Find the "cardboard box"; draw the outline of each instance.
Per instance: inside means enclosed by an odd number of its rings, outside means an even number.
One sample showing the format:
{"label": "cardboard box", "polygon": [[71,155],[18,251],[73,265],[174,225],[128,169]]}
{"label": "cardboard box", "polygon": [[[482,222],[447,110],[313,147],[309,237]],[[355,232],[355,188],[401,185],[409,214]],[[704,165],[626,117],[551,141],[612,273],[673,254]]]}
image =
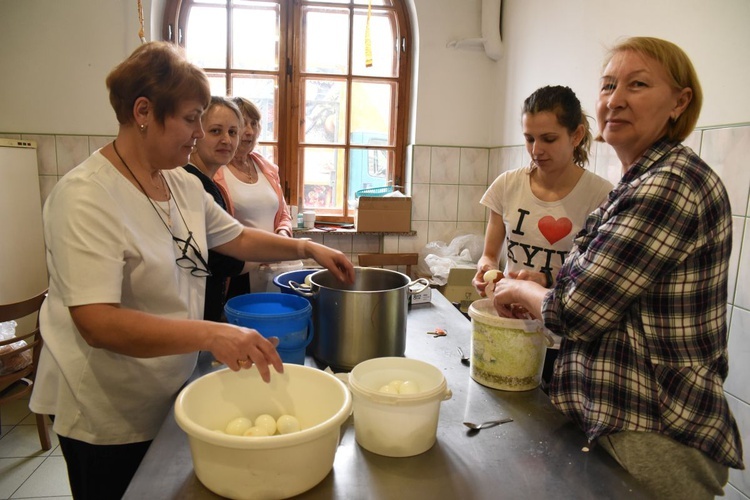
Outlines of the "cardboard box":
{"label": "cardboard box", "polygon": [[471,303],[482,298],[471,284],[472,279],[476,273],[476,267],[461,266],[450,269],[447,284],[438,289],[451,303],[458,303],[461,311],[467,313]]}
{"label": "cardboard box", "polygon": [[411,231],[411,215],[412,201],[411,197],[360,197],[355,223],[357,232],[407,232]]}
{"label": "cardboard box", "polygon": [[432,294],[431,293],[432,288],[428,287],[421,292],[414,294],[410,296],[412,305],[416,305],[420,304],[431,303]]}

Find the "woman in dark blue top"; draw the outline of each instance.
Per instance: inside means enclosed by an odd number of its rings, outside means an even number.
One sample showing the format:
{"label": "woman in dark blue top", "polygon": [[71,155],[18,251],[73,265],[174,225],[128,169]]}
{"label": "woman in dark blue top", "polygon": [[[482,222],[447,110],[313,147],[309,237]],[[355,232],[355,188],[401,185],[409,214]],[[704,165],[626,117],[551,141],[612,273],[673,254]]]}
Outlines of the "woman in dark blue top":
{"label": "woman in dark blue top", "polygon": [[[196,142],[195,149],[190,158],[191,162],[184,167],[187,171],[198,177],[205,189],[223,209],[232,214],[231,206],[227,203],[228,197],[223,188],[215,183],[212,179],[217,170],[232,159],[239,142],[239,134],[242,127],[242,116],[236,105],[230,100],[223,97],[213,96],[207,109],[201,119],[205,136]],[[245,265],[243,261],[209,250],[208,255],[208,266],[211,276],[207,277],[204,310],[204,320],[223,321],[228,278],[242,274]]]}

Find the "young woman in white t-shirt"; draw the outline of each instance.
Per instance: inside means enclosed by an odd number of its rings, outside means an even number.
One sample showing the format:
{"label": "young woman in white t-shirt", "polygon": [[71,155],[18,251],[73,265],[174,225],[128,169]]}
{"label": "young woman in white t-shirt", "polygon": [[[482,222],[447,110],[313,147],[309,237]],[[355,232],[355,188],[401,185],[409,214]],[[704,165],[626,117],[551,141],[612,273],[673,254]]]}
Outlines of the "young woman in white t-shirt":
{"label": "young woman in white t-shirt", "polygon": [[[591,138],[587,119],[576,96],[570,88],[562,86],[546,86],[535,91],[524,101],[522,119],[523,134],[531,162],[529,166],[502,173],[492,184],[479,202],[490,209],[483,254],[478,262],[473,284],[482,296],[493,295],[494,283],[488,288],[483,276],[489,269],[498,269],[503,248],[505,260],[504,274],[512,278],[530,279],[548,288],[554,284],[556,276],[573,244],[573,238],[581,228],[587,216],[602,203],[613,186],[610,182],[585,169]],[[551,380],[554,362],[559,348],[560,338],[553,335],[556,344],[547,353],[542,378],[545,386]],[[512,309],[519,318],[531,317],[528,312],[520,306]]]}
{"label": "young woman in white t-shirt", "polygon": [[482,296],[486,296],[488,291],[482,276],[490,269],[498,269],[501,258],[501,251],[505,248],[505,274],[513,277],[521,273],[546,287],[550,287],[587,215],[602,203],[613,186],[610,182],[585,169],[591,138],[587,119],[576,96],[570,88],[562,86],[547,86],[537,90],[524,101],[522,120],[523,133],[531,162],[529,166],[502,173],[490,186],[480,202],[490,210],[483,254],[478,262],[473,284]]}

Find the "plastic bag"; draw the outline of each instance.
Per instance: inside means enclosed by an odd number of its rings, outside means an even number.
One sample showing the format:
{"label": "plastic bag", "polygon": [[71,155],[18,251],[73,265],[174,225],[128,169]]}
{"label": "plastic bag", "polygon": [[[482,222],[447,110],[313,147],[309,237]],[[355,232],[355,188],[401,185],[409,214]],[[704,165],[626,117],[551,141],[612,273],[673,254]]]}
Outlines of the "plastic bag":
{"label": "plastic bag", "polygon": [[476,263],[483,254],[484,244],[484,237],[482,236],[471,234],[456,236],[451,242],[449,246],[452,255],[458,255],[464,258],[468,256],[468,260],[472,263]]}
{"label": "plastic bag", "polygon": [[[28,349],[18,354],[0,358],[0,375],[6,375],[23,369],[32,363],[32,351]],[[9,340],[15,337],[15,329],[18,324],[14,321],[0,323],[0,341]],[[8,345],[0,346],[0,354],[7,354],[27,346],[26,342],[22,340]]]}
{"label": "plastic bag", "polygon": [[431,276],[431,283],[439,285],[446,285],[451,268],[461,265],[471,265],[476,263],[482,255],[484,242],[483,237],[476,235],[471,234],[457,236],[448,244],[442,241],[429,242],[420,252],[418,271],[419,276]]}

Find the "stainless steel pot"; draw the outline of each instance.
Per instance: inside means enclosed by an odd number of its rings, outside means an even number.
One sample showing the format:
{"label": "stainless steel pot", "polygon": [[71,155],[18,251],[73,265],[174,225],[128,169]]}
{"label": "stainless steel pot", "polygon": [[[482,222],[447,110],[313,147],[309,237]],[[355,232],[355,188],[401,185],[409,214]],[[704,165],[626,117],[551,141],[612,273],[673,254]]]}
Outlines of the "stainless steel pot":
{"label": "stainless steel pot", "polygon": [[353,285],[342,284],[326,269],[310,275],[311,285],[309,289],[291,281],[289,285],[295,292],[310,299],[313,305],[313,319],[316,335],[310,347],[313,355],[318,361],[339,370],[350,370],[360,362],[371,358],[389,356],[404,356],[408,299],[410,295],[419,293],[429,286],[429,282],[423,278],[413,281],[405,274],[387,269],[356,267]]}

